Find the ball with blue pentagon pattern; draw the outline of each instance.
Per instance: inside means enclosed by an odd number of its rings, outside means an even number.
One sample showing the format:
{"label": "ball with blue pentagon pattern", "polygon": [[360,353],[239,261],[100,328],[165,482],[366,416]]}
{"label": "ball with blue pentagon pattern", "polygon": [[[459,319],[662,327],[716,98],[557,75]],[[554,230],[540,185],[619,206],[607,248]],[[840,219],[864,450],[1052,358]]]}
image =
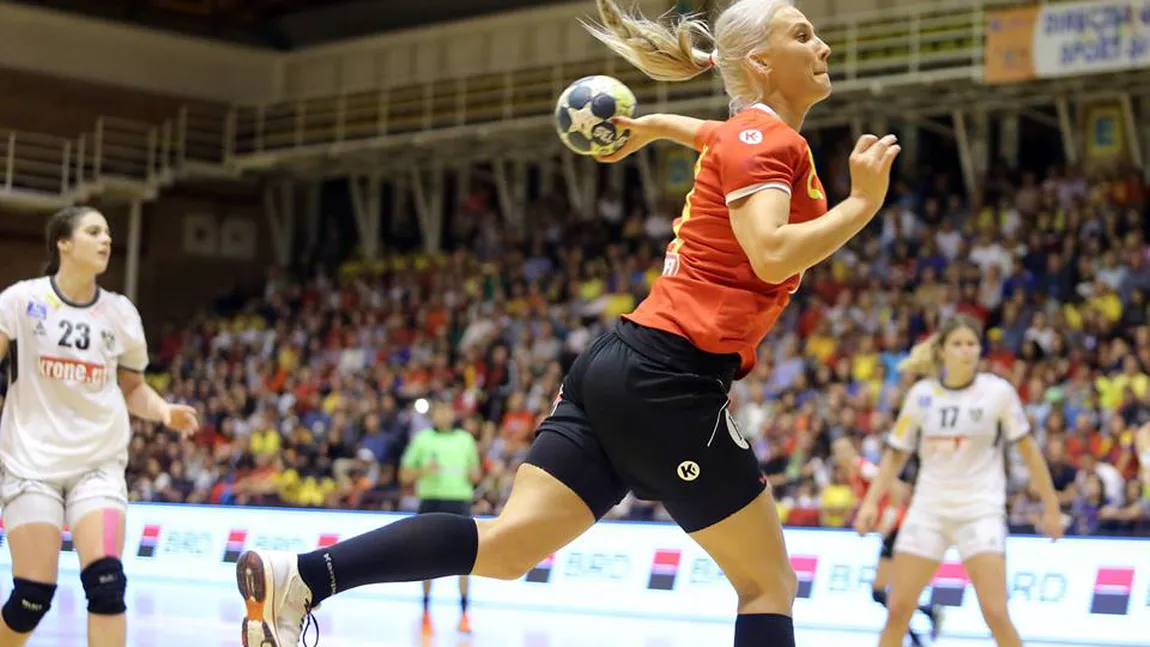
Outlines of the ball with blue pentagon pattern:
{"label": "ball with blue pentagon pattern", "polygon": [[626,141],[627,131],[619,132],[609,119],[619,116],[633,117],[636,101],[633,93],[623,82],[608,76],[596,75],[582,78],[571,84],[560,96],[556,106],[555,115],[557,129],[562,142],[575,153],[588,156],[605,156],[617,151]]}

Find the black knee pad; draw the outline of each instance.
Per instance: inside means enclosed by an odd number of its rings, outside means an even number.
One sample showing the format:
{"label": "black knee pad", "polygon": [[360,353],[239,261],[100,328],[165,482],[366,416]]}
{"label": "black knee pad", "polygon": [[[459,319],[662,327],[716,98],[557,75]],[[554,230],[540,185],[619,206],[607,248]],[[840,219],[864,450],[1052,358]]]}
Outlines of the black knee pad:
{"label": "black knee pad", "polygon": [[17,633],[28,633],[34,630],[51,607],[51,601],[57,588],[56,584],[48,584],[36,582],[20,578],[14,578],[14,589],[2,609],[2,616],[4,621],[11,630]]}
{"label": "black knee pad", "polygon": [[87,597],[89,613],[100,615],[119,615],[126,611],[125,599],[126,579],[120,559],[111,557],[106,557],[92,563],[81,572],[81,581]]}

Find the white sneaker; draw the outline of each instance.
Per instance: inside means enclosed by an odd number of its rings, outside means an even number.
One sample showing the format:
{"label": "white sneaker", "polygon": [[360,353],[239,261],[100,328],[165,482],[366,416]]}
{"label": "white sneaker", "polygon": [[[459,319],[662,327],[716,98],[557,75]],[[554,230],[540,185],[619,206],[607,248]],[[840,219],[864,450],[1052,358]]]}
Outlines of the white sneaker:
{"label": "white sneaker", "polygon": [[292,553],[260,550],[243,552],[236,563],[237,587],[245,602],[246,614],[242,627],[243,647],[297,647],[306,619],[311,617],[312,593],[299,574],[296,555]]}

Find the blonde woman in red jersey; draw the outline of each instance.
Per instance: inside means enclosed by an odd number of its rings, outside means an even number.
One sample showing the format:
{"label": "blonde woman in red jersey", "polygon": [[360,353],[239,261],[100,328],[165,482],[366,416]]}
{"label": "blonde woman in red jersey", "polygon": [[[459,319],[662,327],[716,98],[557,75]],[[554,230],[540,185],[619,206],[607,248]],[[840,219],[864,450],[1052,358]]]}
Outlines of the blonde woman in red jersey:
{"label": "blonde woman in red jersey", "polygon": [[701,149],[695,183],[668,250],[665,271],[646,301],[578,357],[565,379],[550,416],[541,423],[526,461],[518,470],[509,500],[496,519],[479,521],[445,514],[415,516],[303,556],[255,550],[240,556],[236,575],[246,608],[243,633],[248,646],[294,647],[310,608],[336,593],[370,583],[412,581],[464,574],[515,580],[588,529],[631,490],[640,498],[661,501],[677,523],[713,557],[738,593],[735,647],[794,647],[791,607],[798,583],[789,563],[775,506],[755,456],[727,412],[730,383],[752,370],[758,346],[798,286],[804,271],[833,253],[871,220],[887,196],[890,168],[899,150],[893,138],[862,137],[851,156],[852,196],[829,212],[807,143],[798,131],[808,110],[832,91],[826,65],[830,51],[801,12],[780,0],[737,0],[716,21],[714,35],[703,21],[689,18],[669,27],[622,13],[613,0],[598,0],[602,24],[591,33],[655,79],[685,80],[717,67],[737,112],[722,124],[669,116],[632,121],[631,141],[615,160],[656,138],[669,138]]}

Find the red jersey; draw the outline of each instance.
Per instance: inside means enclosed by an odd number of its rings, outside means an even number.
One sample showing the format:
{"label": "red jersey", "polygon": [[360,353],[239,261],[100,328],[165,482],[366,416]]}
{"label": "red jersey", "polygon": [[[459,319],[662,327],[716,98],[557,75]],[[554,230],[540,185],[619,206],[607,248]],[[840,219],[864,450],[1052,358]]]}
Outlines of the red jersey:
{"label": "red jersey", "polygon": [[740,377],[750,372],[756,361],[756,349],[797,290],[802,277],[799,273],[776,285],[758,279],[730,224],[728,205],[762,190],[781,190],[791,195],[789,223],[805,222],[823,216],[828,206],[808,142],[765,105],[755,104],[725,122],[706,124],[697,135],[696,147],[702,150],[696,165],[694,187],[688,195],[681,215],[672,226],[676,237],[668,246],[662,276],[656,280],[649,296],[627,318],[639,324],[682,336],[702,350],[718,354],[739,353],[741,360]]}

